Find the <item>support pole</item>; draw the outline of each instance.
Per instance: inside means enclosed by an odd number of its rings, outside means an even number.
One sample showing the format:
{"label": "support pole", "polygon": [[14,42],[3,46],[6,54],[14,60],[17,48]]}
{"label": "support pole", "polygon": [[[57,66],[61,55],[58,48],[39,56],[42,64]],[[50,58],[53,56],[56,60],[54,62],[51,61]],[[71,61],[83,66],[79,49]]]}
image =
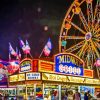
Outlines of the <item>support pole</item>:
{"label": "support pole", "polygon": [[34,84],[34,100],[36,100],[36,84]]}
{"label": "support pole", "polygon": [[59,100],[61,100],[61,85],[58,85],[58,90],[59,96]]}
{"label": "support pole", "polygon": [[44,82],[43,85],[43,90],[42,88],[43,96],[43,100],[44,100]]}
{"label": "support pole", "polygon": [[27,100],[27,84],[26,86],[25,89],[26,87],[25,96],[25,100]]}

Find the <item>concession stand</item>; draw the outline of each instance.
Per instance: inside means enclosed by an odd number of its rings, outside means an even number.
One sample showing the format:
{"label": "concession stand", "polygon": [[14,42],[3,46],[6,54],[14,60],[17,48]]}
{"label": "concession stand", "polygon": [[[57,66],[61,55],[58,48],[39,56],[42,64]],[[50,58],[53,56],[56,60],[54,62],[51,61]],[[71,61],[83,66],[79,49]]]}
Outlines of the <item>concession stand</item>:
{"label": "concession stand", "polygon": [[33,59],[27,58],[23,59],[20,63],[20,69],[18,74],[10,75],[9,78],[9,86],[15,86],[16,84],[17,90],[17,96],[21,96],[24,98],[34,98],[34,100],[37,99],[35,100],[41,99],[41,100],[48,97],[51,100],[53,94],[59,99],[57,100],[61,100],[61,97],[67,89],[73,96],[73,94],[77,88],[81,93],[83,93],[89,90],[90,91],[92,96],[94,96],[95,88],[100,86],[100,80],[98,79],[94,79],[93,72],[93,70],[85,69],[84,68],[84,61],[76,56],[76,55],[69,53],[59,53],[54,56],[54,61],[49,61],[38,59]]}

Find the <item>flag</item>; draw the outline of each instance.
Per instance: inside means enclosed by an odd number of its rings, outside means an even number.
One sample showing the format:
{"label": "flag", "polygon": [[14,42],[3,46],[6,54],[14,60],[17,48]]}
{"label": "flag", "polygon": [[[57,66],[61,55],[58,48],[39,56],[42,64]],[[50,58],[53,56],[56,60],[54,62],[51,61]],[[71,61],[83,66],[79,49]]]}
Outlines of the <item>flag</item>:
{"label": "flag", "polygon": [[13,48],[10,42],[9,45],[9,58],[10,56],[10,55],[17,56],[17,54]]}
{"label": "flag", "polygon": [[19,59],[21,59],[21,52],[19,50],[18,57],[19,55]]}
{"label": "flag", "polygon": [[16,46],[16,55],[17,53],[16,59],[19,59],[18,48]]}
{"label": "flag", "polygon": [[45,56],[49,56],[51,52],[52,46],[52,44],[50,38],[49,38],[43,50],[43,51],[45,55]]}
{"label": "flag", "polygon": [[26,48],[25,44],[21,38],[20,40],[20,46],[24,53],[26,52],[25,49],[26,51],[25,47]]}
{"label": "flag", "polygon": [[31,49],[27,40],[26,41],[25,52],[26,54],[30,54],[30,49]]}

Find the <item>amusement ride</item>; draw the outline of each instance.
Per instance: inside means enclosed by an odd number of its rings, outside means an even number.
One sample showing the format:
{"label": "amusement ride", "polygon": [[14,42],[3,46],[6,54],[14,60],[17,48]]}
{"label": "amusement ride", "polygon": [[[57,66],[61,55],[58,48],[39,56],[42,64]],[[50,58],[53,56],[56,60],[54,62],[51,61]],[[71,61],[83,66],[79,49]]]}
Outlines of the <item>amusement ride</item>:
{"label": "amusement ride", "polygon": [[[68,9],[62,24],[59,39],[59,52],[67,52],[72,53],[76,55],[82,59],[83,61],[84,59],[85,64],[84,68],[91,69],[95,66],[94,64],[98,59],[100,60],[100,0],[97,0],[97,3],[96,0],[74,0],[74,1]],[[99,78],[100,78],[100,67],[96,66],[97,73]],[[100,61],[98,62],[100,63]]]}

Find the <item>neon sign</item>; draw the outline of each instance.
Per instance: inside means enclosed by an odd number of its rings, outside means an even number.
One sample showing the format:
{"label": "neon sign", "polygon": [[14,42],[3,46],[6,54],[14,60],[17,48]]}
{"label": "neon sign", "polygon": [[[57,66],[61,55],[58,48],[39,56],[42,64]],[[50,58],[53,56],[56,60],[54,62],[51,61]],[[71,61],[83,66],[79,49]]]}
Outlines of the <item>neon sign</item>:
{"label": "neon sign", "polygon": [[55,72],[62,73],[63,74],[74,75],[79,76],[83,76],[83,72],[84,74],[83,70],[84,64],[83,60],[82,60],[76,56],[70,53],[62,53],[55,55]]}
{"label": "neon sign", "polygon": [[46,61],[42,60],[39,60],[39,71],[44,72],[54,72],[54,64],[55,63]]}
{"label": "neon sign", "polygon": [[20,64],[20,72],[27,72],[32,70],[32,60],[27,58],[27,59],[22,60]]}

